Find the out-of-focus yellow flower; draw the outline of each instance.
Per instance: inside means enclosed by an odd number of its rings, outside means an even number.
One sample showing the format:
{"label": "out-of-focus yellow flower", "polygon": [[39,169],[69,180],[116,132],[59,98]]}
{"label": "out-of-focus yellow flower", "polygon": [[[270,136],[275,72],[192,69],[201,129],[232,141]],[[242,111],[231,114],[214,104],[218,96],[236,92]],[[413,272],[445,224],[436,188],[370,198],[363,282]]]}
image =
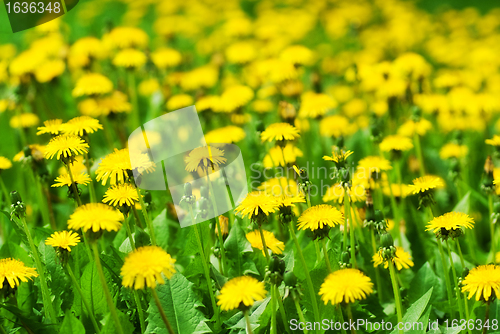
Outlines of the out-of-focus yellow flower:
{"label": "out-of-focus yellow flower", "polygon": [[413,148],[413,144],[411,140],[408,138],[404,136],[400,135],[392,135],[385,137],[379,145],[380,149],[385,152],[394,151],[405,151],[409,150]]}
{"label": "out-of-focus yellow flower", "polygon": [[339,115],[331,115],[333,116],[328,116],[324,118],[320,121],[320,135],[327,137],[334,137],[336,138],[342,136],[347,136],[353,134],[356,130],[356,126],[350,123],[346,117]]}
{"label": "out-of-focus yellow flower", "polygon": [[[285,247],[284,243],[276,238],[273,233],[265,230],[263,230],[263,233],[267,248],[273,252],[271,253],[278,254],[282,254]],[[265,256],[261,235],[259,231],[255,230],[246,234],[246,238],[250,243],[252,247],[261,250]]]}
{"label": "out-of-focus yellow flower", "polygon": [[23,114],[16,115],[11,118],[9,123],[12,128],[30,128],[35,126],[39,124],[39,118],[36,114],[30,113],[21,113]]}
{"label": "out-of-focus yellow flower", "polygon": [[35,72],[35,76],[38,82],[43,83],[48,82],[55,78],[59,76],[64,72],[65,68],[65,63],[61,60],[58,59],[54,60],[46,61],[36,68]]}
{"label": "out-of-focus yellow flower", "polygon": [[267,141],[270,142],[274,140],[279,141],[291,141],[295,139],[300,137],[299,131],[293,126],[287,123],[275,123],[268,126],[261,134],[261,141],[263,142]]}
{"label": "out-of-focus yellow flower", "polygon": [[88,73],[79,78],[74,89],[73,88],[72,94],[74,97],[78,97],[86,95],[97,95],[109,93],[113,90],[113,84],[110,79],[101,74],[97,73]]}
{"label": "out-of-focus yellow flower", "polygon": [[460,145],[455,143],[446,143],[441,149],[439,153],[440,157],[443,159],[456,158],[458,159],[464,157],[468,154],[468,147],[464,145]]}
{"label": "out-of-focus yellow flower", "polygon": [[138,91],[140,95],[145,96],[150,96],[156,92],[160,91],[160,85],[157,79],[153,78],[152,78],[141,81],[138,87]]}
{"label": "out-of-focus yellow flower", "polygon": [[217,68],[211,65],[207,65],[192,70],[182,75],[180,83],[181,87],[185,90],[195,90],[201,88],[210,88],[214,86],[217,82],[219,73]]}
{"label": "out-of-focus yellow flower", "polygon": [[[292,164],[296,162],[297,157],[302,157],[303,153],[301,150],[291,143],[287,143],[285,147],[276,146],[270,149],[269,153],[265,156],[263,161],[264,167],[269,168],[281,166],[286,167],[284,166]],[[282,160],[285,159],[285,162]]]}
{"label": "out-of-focus yellow flower", "polygon": [[247,63],[254,60],[257,55],[257,51],[254,43],[246,41],[242,41],[244,42],[239,42],[232,44],[227,48],[225,52],[227,59],[230,63],[241,64]]}
{"label": "out-of-focus yellow flower", "polygon": [[301,103],[299,111],[299,117],[306,118],[315,118],[319,116],[323,116],[325,114],[330,110],[337,107],[337,102],[331,97],[325,94],[312,92],[307,92],[301,95]]}
{"label": "out-of-focus yellow flower", "polygon": [[1,156],[0,157],[0,171],[3,170],[10,169],[12,167],[12,163],[8,158]]}
{"label": "out-of-focus yellow flower", "polygon": [[303,65],[311,65],[314,60],[314,54],[311,50],[304,46],[300,45],[294,45],[286,48],[281,52],[280,57],[281,59],[294,64]]}
{"label": "out-of-focus yellow flower", "polygon": [[252,100],[254,96],[254,92],[250,87],[242,85],[237,85],[229,87],[225,90],[221,96],[220,105],[220,109],[225,112],[230,112],[235,110],[247,104]]}
{"label": "out-of-focus yellow flower", "polygon": [[193,99],[190,95],[184,94],[178,94],[170,97],[166,105],[168,110],[175,110],[183,108],[194,104],[194,100]]}
{"label": "out-of-focus yellow flower", "polygon": [[267,292],[263,283],[252,277],[248,276],[240,276],[232,279],[225,283],[217,297],[219,300],[217,303],[223,311],[229,311],[241,307],[249,308],[257,301],[264,299]]}
{"label": "out-of-focus yellow flower", "polygon": [[147,46],[149,39],[147,34],[142,30],[138,28],[134,27],[116,27],[108,33],[103,36],[103,40],[104,44],[112,48],[127,48],[138,47],[142,48]]}
{"label": "out-of-focus yellow flower", "polygon": [[181,53],[176,50],[169,48],[161,48],[154,51],[151,55],[151,59],[156,67],[160,69],[171,68],[177,66],[181,62],[182,58]]}
{"label": "out-of-focus yellow flower", "polygon": [[267,113],[272,111],[275,107],[275,106],[272,101],[259,99],[252,102],[251,105],[252,110],[253,110],[258,113]]}
{"label": "out-of-focus yellow flower", "polygon": [[244,139],[246,135],[245,131],[241,128],[233,125],[228,126],[213,130],[205,134],[205,141],[208,143],[235,143],[240,141]]}
{"label": "out-of-focus yellow flower", "polygon": [[112,61],[113,65],[120,67],[133,68],[138,68],[142,66],[146,63],[147,59],[146,55],[142,51],[130,48],[128,48],[120,51],[116,54]]}
{"label": "out-of-focus yellow flower", "polygon": [[404,136],[412,138],[416,132],[419,136],[422,136],[426,134],[432,127],[432,123],[431,122],[423,118],[416,122],[412,120],[409,120],[404,123],[400,126],[398,130],[398,134]]}

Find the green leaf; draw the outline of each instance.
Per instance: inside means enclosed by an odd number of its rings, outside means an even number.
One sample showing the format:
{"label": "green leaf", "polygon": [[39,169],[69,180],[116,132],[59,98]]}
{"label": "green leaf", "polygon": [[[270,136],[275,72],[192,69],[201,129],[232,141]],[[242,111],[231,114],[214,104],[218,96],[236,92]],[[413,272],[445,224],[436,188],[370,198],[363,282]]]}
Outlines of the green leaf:
{"label": "green leaf", "polygon": [[471,193],[469,190],[464,196],[460,201],[460,202],[456,204],[452,211],[455,212],[459,212],[468,214],[470,209],[470,201]]}
{"label": "green leaf", "polygon": [[258,272],[253,261],[244,254],[253,252],[252,246],[246,238],[244,230],[241,228],[239,220],[235,220],[235,221],[224,244],[227,255],[226,257],[232,262],[232,264],[229,269],[228,275],[233,277],[240,276],[248,272],[252,272],[258,275]]}
{"label": "green leaf", "polygon": [[86,334],[85,329],[83,325],[72,313],[68,311],[66,314],[59,330],[59,333],[64,334],[70,333],[75,334]]}
{"label": "green leaf", "polygon": [[431,301],[432,301],[439,297],[444,291],[438,287],[442,287],[442,281],[434,272],[429,262],[426,262],[419,270],[411,282],[410,287],[408,294],[408,299],[410,305],[417,301],[425,292],[429,291],[430,288],[435,287],[435,291],[431,297]]}
{"label": "green leaf", "polygon": [[86,299],[87,299],[94,314],[104,314],[107,310],[107,308],[104,291],[100,281],[99,277],[95,263],[89,263],[85,268],[82,275],[81,280],[81,288]]}
{"label": "green leaf", "polygon": [[[267,296],[264,300],[256,302],[250,311],[249,315],[251,326],[253,331],[258,332],[258,329],[261,328],[265,331],[270,319],[271,313],[271,307],[268,307],[271,298]],[[225,322],[227,325],[237,333],[245,334],[247,329],[246,322],[243,312],[238,312]]]}
{"label": "green leaf", "polygon": [[[193,292],[193,283],[189,282],[182,274],[177,273],[163,285],[158,285],[156,289],[160,302],[171,325],[176,333],[190,333],[195,334],[212,333],[206,322],[207,320],[198,307],[203,306],[197,295]],[[165,334],[169,334],[161,317],[155,302],[152,297],[148,311],[148,326],[145,333]]]}
{"label": "green leaf", "polygon": [[[410,323],[417,322],[420,318],[424,312],[429,303],[433,290],[432,286],[427,292],[408,309],[402,320],[403,323]],[[395,329],[391,334],[397,334],[399,330]]]}
{"label": "green leaf", "polygon": [[[134,327],[131,323],[126,315],[119,310],[117,310],[119,320],[124,334],[130,334],[134,333]],[[104,319],[105,324],[102,329],[100,334],[117,334],[116,327],[114,320],[110,313],[108,313]]]}

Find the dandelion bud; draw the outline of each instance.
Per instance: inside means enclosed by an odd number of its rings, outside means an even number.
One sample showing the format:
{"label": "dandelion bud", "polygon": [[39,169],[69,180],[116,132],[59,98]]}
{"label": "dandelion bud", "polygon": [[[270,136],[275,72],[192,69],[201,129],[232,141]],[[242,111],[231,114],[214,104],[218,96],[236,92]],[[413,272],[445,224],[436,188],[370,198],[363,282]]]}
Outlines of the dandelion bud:
{"label": "dandelion bud", "polygon": [[392,237],[390,233],[384,232],[386,233],[381,234],[380,239],[382,248],[389,248],[394,246],[394,242]]}
{"label": "dandelion bud", "polygon": [[11,217],[14,216],[18,217],[18,218],[26,216],[25,215],[26,211],[26,207],[24,203],[21,198],[20,194],[16,191],[12,191],[10,194],[12,206],[11,204]]}
{"label": "dandelion bud", "polygon": [[17,191],[12,191],[10,194],[11,204],[17,204],[22,202],[22,199],[20,195]]}
{"label": "dandelion bud", "polygon": [[192,196],[192,187],[191,182],[190,184],[189,182],[184,185],[184,194],[187,198],[188,197]]}
{"label": "dandelion bud", "polygon": [[289,271],[285,273],[284,278],[285,286],[290,287],[295,287],[297,284],[297,278],[293,271]]}

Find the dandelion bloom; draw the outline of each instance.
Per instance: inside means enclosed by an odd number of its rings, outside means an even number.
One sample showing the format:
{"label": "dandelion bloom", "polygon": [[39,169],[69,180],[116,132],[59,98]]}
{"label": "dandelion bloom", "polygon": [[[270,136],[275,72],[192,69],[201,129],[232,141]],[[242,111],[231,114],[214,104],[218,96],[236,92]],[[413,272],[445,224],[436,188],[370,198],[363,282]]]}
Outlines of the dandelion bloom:
{"label": "dandelion bloom", "polygon": [[148,45],[149,38],[146,32],[139,28],[133,27],[114,27],[110,32],[103,36],[103,42],[107,45],[114,47],[122,48],[137,47],[144,47]]}
{"label": "dandelion bloom", "polygon": [[410,120],[402,124],[397,131],[398,135],[400,135],[408,137],[413,137],[415,133],[421,136],[425,135],[432,127],[432,123],[429,121],[425,119],[420,119],[420,120],[416,122],[412,120]]}
{"label": "dandelion bloom", "polygon": [[[392,258],[392,262],[395,264],[397,269],[400,270],[403,268],[407,269],[414,266],[414,264],[412,260],[411,255],[404,250],[403,247],[396,247],[396,255]],[[372,259],[374,263],[374,267],[378,267],[379,265],[383,264],[386,269],[388,268],[389,262],[383,259],[382,254],[382,250],[379,250],[373,257]]]}
{"label": "dandelion bloom", "polygon": [[253,218],[261,213],[265,214],[266,216],[274,212],[278,209],[278,204],[274,197],[263,192],[255,191],[248,194],[235,210],[238,213],[243,217],[248,216],[249,220]]}
{"label": "dandelion bloom", "polygon": [[279,207],[294,207],[296,202],[297,203],[306,203],[305,198],[302,194],[294,195],[287,195],[283,194],[282,196],[277,196],[276,198],[277,204],[278,202]]}
{"label": "dandelion bloom", "polygon": [[440,188],[444,187],[444,182],[441,178],[436,176],[426,175],[427,176],[420,177],[413,180],[413,184],[409,185],[413,194],[423,193],[429,190]]}
{"label": "dandelion bloom", "polygon": [[465,213],[455,212],[450,212],[442,215],[433,219],[426,227],[427,227],[426,231],[433,230],[433,232],[437,232],[442,229],[451,230],[460,229],[461,227],[471,229],[474,227],[474,222],[472,218]]}
{"label": "dandelion bloom", "polygon": [[490,264],[488,265],[481,265],[471,270],[462,282],[462,291],[465,295],[467,291],[469,294],[468,299],[471,299],[475,293],[477,302],[482,298],[487,302],[490,298],[493,290],[495,294],[496,298],[500,298],[500,267],[496,265]]}
{"label": "dandelion bloom", "polygon": [[52,138],[46,146],[45,148],[44,157],[47,159],[52,159],[55,155],[58,160],[62,157],[65,158],[70,158],[80,154],[87,153],[89,146],[84,140],[77,136],[73,135],[59,135],[59,136]]}
{"label": "dandelion bloom", "polygon": [[48,120],[43,122],[43,126],[37,128],[38,132],[35,134],[39,135],[46,134],[57,135],[59,134],[61,130],[61,126],[63,122],[61,119],[54,119],[52,120]]}
{"label": "dandelion bloom", "polygon": [[235,85],[226,89],[221,96],[220,101],[220,106],[223,112],[231,112],[247,104],[252,100],[254,96],[254,92],[250,87],[242,85]]}
{"label": "dandelion bloom", "polygon": [[226,282],[220,291],[220,295],[216,296],[219,300],[217,303],[223,311],[229,311],[242,306],[251,307],[255,301],[261,300],[265,298],[267,292],[263,283],[252,277],[248,276],[240,276],[232,279]]}
{"label": "dandelion bloom", "polygon": [[124,263],[121,269],[122,283],[123,286],[137,290],[143,289],[146,286],[150,288],[155,288],[157,284],[165,284],[164,276],[168,279],[170,279],[176,271],[174,265],[176,261],[165,251],[161,247],[155,246],[144,246],[137,249],[126,256]]}
{"label": "dandelion bloom", "polygon": [[391,135],[386,137],[385,137],[379,145],[380,149],[385,152],[394,151],[405,151],[409,150],[413,148],[413,144],[411,140],[407,137],[400,135]]}
{"label": "dandelion bloom", "polygon": [[193,99],[190,95],[186,94],[178,94],[170,97],[166,105],[168,110],[174,110],[186,107],[192,105],[193,105],[194,100]]}
{"label": "dandelion bloom", "polygon": [[268,126],[261,134],[261,138],[262,142],[268,141],[269,142],[276,140],[280,141],[285,140],[293,140],[300,137],[298,129],[291,125],[287,123],[275,123]]}
{"label": "dandelion bloom", "polygon": [[349,150],[345,151],[346,150],[339,150],[337,151],[332,151],[332,156],[323,156],[323,160],[328,161],[332,161],[336,163],[343,162],[351,155],[353,154],[353,152]]}
{"label": "dandelion bloom", "polygon": [[[67,173],[65,173],[60,175],[53,181],[57,182],[50,186],[53,187],[61,187],[66,186],[71,187],[72,185],[71,176]],[[91,181],[91,179],[87,173],[73,173],[73,171],[72,170],[73,176],[73,180],[75,184],[85,185],[85,186],[89,184]]]}
{"label": "dandelion bloom", "polygon": [[45,244],[55,247],[61,248],[71,252],[71,247],[76,246],[81,241],[80,236],[76,233],[72,231],[63,231],[59,232],[54,232],[50,237],[46,239]]}
{"label": "dandelion bloom", "polygon": [[61,125],[60,130],[65,134],[82,136],[85,134],[94,133],[99,129],[103,130],[103,126],[99,122],[99,120],[89,116],[80,116],[76,117]]}
{"label": "dandelion bloom", "polygon": [[305,92],[301,97],[301,103],[299,111],[299,117],[304,118],[315,118],[324,115],[328,111],[338,106],[337,101],[327,94],[311,92]]}
{"label": "dandelion bloom", "polygon": [[151,53],[151,59],[155,66],[160,69],[164,69],[168,67],[174,67],[178,65],[181,61],[182,57],[180,52],[176,50],[168,48],[161,48]]}
{"label": "dandelion bloom", "polygon": [[[262,230],[267,248],[271,250],[275,254],[282,254],[285,247],[284,243],[276,238],[272,232],[266,230]],[[246,238],[250,243],[252,247],[262,250],[265,256],[261,235],[259,231],[255,230],[246,234]]]}
{"label": "dandelion bloom", "polygon": [[124,149],[120,150],[116,149],[113,153],[109,154],[100,162],[99,166],[96,171],[96,179],[99,183],[102,179],[102,185],[106,185],[109,178],[110,184],[113,185],[119,183],[123,183],[126,177],[128,176],[127,171],[132,169],[128,149]]}
{"label": "dandelion bloom", "polygon": [[280,55],[280,59],[290,62],[294,64],[304,65],[308,65],[312,64],[314,59],[314,55],[313,51],[302,45],[293,45],[289,46],[282,51]]}
{"label": "dandelion bloom", "polygon": [[[342,184],[336,183],[335,185],[328,187],[328,188],[325,194],[322,198],[323,202],[328,202],[332,201],[341,204],[344,202],[345,195],[344,197],[345,188]],[[363,185],[359,184],[354,184],[354,181],[352,187],[348,188],[347,193],[351,203],[358,202],[364,202],[366,199],[366,189]]]}
{"label": "dandelion bloom", "polygon": [[70,229],[77,230],[81,228],[85,232],[91,229],[94,233],[102,230],[111,231],[118,231],[120,228],[124,217],[119,211],[108,205],[100,203],[90,203],[78,207],[68,220],[68,226]]}
{"label": "dandelion bloom", "polygon": [[287,143],[284,147],[276,146],[271,148],[268,154],[264,157],[263,161],[264,167],[269,168],[276,166],[276,167],[281,166],[285,166],[289,164],[292,164],[296,162],[297,157],[302,157],[303,153],[301,150],[291,143]]}
{"label": "dandelion bloom", "polygon": [[132,48],[128,48],[120,51],[116,54],[112,61],[113,65],[118,66],[116,67],[137,68],[142,66],[147,62],[147,58],[144,52]]}
{"label": "dandelion bloom", "polygon": [[486,138],[485,143],[492,146],[500,146],[500,136],[498,135],[494,135],[492,139],[487,139]]}
{"label": "dandelion bloom", "polygon": [[113,84],[111,80],[103,75],[98,73],[89,73],[84,75],[78,80],[75,87],[72,92],[73,97],[78,97],[86,95],[90,95],[105,94],[111,92],[113,89]]}
{"label": "dandelion bloom", "polygon": [[110,187],[106,192],[103,199],[103,203],[108,203],[114,206],[120,206],[124,205],[128,206],[132,206],[140,200],[137,193],[137,189],[132,185],[128,183],[118,184]]}
{"label": "dandelion bloom", "polygon": [[9,169],[12,167],[12,163],[9,159],[2,156],[0,156],[0,170],[4,170]]}
{"label": "dandelion bloom", "polygon": [[241,128],[233,125],[228,126],[224,127],[213,130],[205,134],[205,139],[207,143],[235,143],[240,141],[244,139],[246,135],[245,131]]}
{"label": "dandelion bloom", "polygon": [[448,143],[443,146],[440,151],[439,154],[442,160],[443,159],[456,158],[460,158],[465,157],[468,153],[468,147],[464,145],[461,145],[453,143]]}
{"label": "dandelion bloom", "polygon": [[379,173],[382,171],[392,170],[392,166],[388,160],[379,156],[369,156],[360,160],[358,164],[358,168],[364,168],[364,169],[369,171],[370,174],[374,172]]}
{"label": "dandelion bloom", "polygon": [[4,259],[0,259],[0,281],[4,287],[7,282],[13,289],[21,283],[18,281],[26,282],[33,277],[37,277],[38,275],[35,268],[26,267],[23,262],[15,259],[9,258]]}
{"label": "dandelion bloom", "polygon": [[185,169],[189,172],[195,171],[200,167],[205,169],[213,165],[217,166],[226,162],[228,160],[222,156],[224,156],[224,151],[219,149],[215,147],[208,146],[204,146],[193,149],[185,159],[186,165]]}
{"label": "dandelion bloom", "polygon": [[327,137],[334,137],[336,138],[342,136],[346,136],[354,133],[356,129],[355,125],[351,124],[347,118],[343,116],[339,115],[332,115],[324,118],[320,121],[320,135]]}
{"label": "dandelion bloom", "polygon": [[305,229],[307,228],[313,231],[322,228],[327,225],[331,227],[341,224],[344,220],[344,216],[339,210],[332,206],[327,204],[322,204],[313,206],[304,211],[298,219],[298,229]]}
{"label": "dandelion bloom", "polygon": [[39,118],[36,114],[30,113],[21,113],[23,114],[13,116],[10,120],[10,126],[15,129],[20,128],[30,128],[35,126],[39,124]]}
{"label": "dandelion bloom", "polygon": [[335,271],[328,276],[320,288],[319,294],[326,305],[330,301],[333,305],[340,304],[341,302],[350,303],[364,299],[373,292],[373,284],[368,276],[367,276],[357,269],[349,268]]}

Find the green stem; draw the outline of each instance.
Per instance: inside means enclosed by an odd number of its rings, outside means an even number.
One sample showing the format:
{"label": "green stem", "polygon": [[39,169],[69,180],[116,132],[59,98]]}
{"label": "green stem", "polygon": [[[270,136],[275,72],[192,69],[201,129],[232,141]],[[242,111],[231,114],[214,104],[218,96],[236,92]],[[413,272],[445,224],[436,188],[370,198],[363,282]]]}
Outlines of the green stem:
{"label": "green stem", "polygon": [[4,329],[3,325],[0,325],[0,334],[7,334],[6,330]]}
{"label": "green stem", "polygon": [[[398,241],[398,245],[402,245],[401,243],[400,222],[399,212],[396,200],[395,199],[392,188],[392,183],[390,180],[389,176],[387,175],[388,184],[389,188],[390,196],[390,200],[393,213],[394,221],[394,229],[393,229],[396,233],[396,240]],[[402,194],[400,189],[400,195],[402,199]],[[399,168],[399,164],[397,164],[396,168]]]}
{"label": "green stem", "polygon": [[128,79],[128,88],[132,106],[132,110],[131,113],[133,118],[132,119],[132,123],[133,129],[139,128],[141,125],[140,117],[138,107],[138,102],[136,89],[135,76],[134,72],[132,70],[128,70],[130,71],[127,71]]}
{"label": "green stem", "polygon": [[441,240],[437,240],[438,248],[440,253],[442,265],[443,268],[445,281],[447,289],[448,299],[450,310],[451,318],[454,319],[454,312],[452,306],[452,301],[453,297],[452,292],[451,285],[450,281],[446,264],[445,256]]}
{"label": "green stem", "polygon": [[[346,323],[345,322],[342,310],[340,307],[340,303],[339,305],[338,303],[336,309],[339,315],[339,316],[341,323],[342,324]],[[341,328],[342,334],[346,334],[346,330],[345,330],[344,326],[341,326]]]}
{"label": "green stem", "polygon": [[[216,224],[217,227],[219,231],[222,231],[218,217],[218,211],[216,201],[214,196],[215,196],[212,185],[209,175],[208,166],[206,169],[206,176],[209,189],[209,196],[211,200],[214,212],[214,217]],[[222,233],[219,233],[218,236],[220,248],[222,265],[221,268],[221,274],[227,273],[226,272],[226,263],[225,250],[222,235]],[[266,257],[270,257],[269,256],[266,251]],[[265,248],[265,240],[263,244]],[[261,237],[262,235],[262,231],[261,233]]]}
{"label": "green stem", "polygon": [[327,252],[326,241],[324,237],[322,240],[322,243],[323,249],[326,265],[329,272],[330,273],[332,273],[332,269],[330,263],[329,257]]}
{"label": "green stem", "polygon": [[90,201],[93,203],[97,202],[96,201],[96,195],[95,191],[94,182],[91,176],[90,161],[88,152],[87,154],[86,152],[84,156],[86,168],[87,169],[87,173],[89,176],[91,180],[89,185],[90,193]]}
{"label": "green stem", "polygon": [[365,244],[365,238],[363,232],[363,223],[360,218],[358,212],[358,210],[354,207],[352,211],[354,214],[354,220],[355,220],[357,224],[358,236],[360,237],[361,243]]}
{"label": "green stem", "polygon": [[453,261],[452,255],[448,240],[446,240],[446,245],[452,271],[455,287],[457,302],[459,307],[459,311],[460,319],[464,319],[463,304],[462,306],[460,288],[458,282],[458,278],[455,267]]}
{"label": "green stem", "polygon": [[278,286],[276,286],[276,293],[278,304],[278,308],[280,312],[281,318],[282,316],[283,325],[285,329],[287,328],[288,324],[287,316],[286,315],[285,310],[280,292]]}
{"label": "green stem", "polygon": [[37,201],[39,205],[39,210],[40,210],[44,225],[45,225],[51,226],[51,228],[55,229],[55,221],[53,224],[51,220],[50,221],[49,213],[47,209],[48,204],[44,201],[43,186],[40,179],[36,176],[34,171],[30,168],[32,179],[34,183],[33,184],[36,188],[36,193]]}
{"label": "green stem", "polygon": [[141,210],[142,212],[151,237],[152,245],[156,246],[157,244],[153,225],[151,221],[141,194],[139,188],[135,187],[139,198],[139,202],[141,206]]}
{"label": "green stem", "polygon": [[140,298],[138,291],[134,289],[133,293],[134,295],[135,302],[137,307],[137,313],[138,313],[141,330],[141,333],[145,333],[146,329],[145,323],[144,314]]}
{"label": "green stem", "polygon": [[155,289],[151,289],[151,291],[157,307],[160,313],[160,315],[168,330],[169,334],[175,334],[175,333],[168,320],[165,313],[157,294],[156,290]]}
{"label": "green stem", "polygon": [[69,275],[86,309],[95,331],[98,334],[100,333],[100,330],[91,307],[88,301],[84,295],[78,282],[69,264],[67,264],[66,267]]}
{"label": "green stem", "polygon": [[460,243],[458,238],[456,238],[455,241],[458,252],[460,257],[462,268],[462,270],[464,270],[466,266],[465,267],[465,263],[463,255],[461,248]]}
{"label": "green stem", "polygon": [[344,187],[344,205],[346,218],[344,226],[345,229],[344,234],[344,242],[346,242],[347,230],[347,220],[349,221],[349,225],[350,227],[349,231],[351,247],[351,260],[354,268],[357,268],[355,241],[355,235],[354,237],[355,230],[353,222],[351,215],[351,211],[350,200],[348,193],[348,187]]}
{"label": "green stem", "polygon": [[[470,315],[469,310],[467,297],[466,297],[464,293],[464,297],[465,313],[467,324],[470,319]],[[472,333],[471,329],[467,328],[468,334],[472,334]]]}
{"label": "green stem", "polygon": [[46,318],[49,318],[52,324],[56,324],[58,323],[51,299],[51,295],[48,288],[47,283],[45,276],[45,271],[39,256],[38,250],[35,245],[31,234],[28,227],[25,217],[21,215],[20,220],[28,239],[29,244],[32,253],[35,260],[37,272],[39,276],[40,280],[40,284],[44,306],[44,309]]}
{"label": "green stem", "polygon": [[[347,303],[346,308],[347,314],[350,321],[350,323],[354,323],[354,321],[351,308],[350,303]],[[352,334],[356,334],[356,331],[354,327],[351,327],[351,332]]]}
{"label": "green stem", "polygon": [[[262,245],[263,243],[263,248],[266,258],[268,264],[269,266],[270,261],[270,257],[268,249],[263,232],[262,228],[260,224],[258,224],[259,228],[259,232],[261,237]],[[219,230],[220,232],[220,229]]]}
{"label": "green stem", "polygon": [[311,303],[313,308],[314,318],[316,322],[320,322],[320,317],[318,307],[316,300],[316,296],[310,275],[308,268],[297,238],[295,232],[292,220],[289,223],[289,229],[296,248],[297,249],[297,253],[301,262],[306,277],[306,281],[311,299]]}
{"label": "green stem", "polygon": [[124,223],[126,230],[127,235],[129,239],[130,244],[133,250],[135,251],[136,249],[135,241],[134,241],[131,230],[130,225],[130,216],[127,216],[127,217],[124,222]]}
{"label": "green stem", "polygon": [[[306,321],[305,319],[299,303],[297,298],[293,298],[294,302],[300,322],[304,324],[306,323]],[[304,334],[308,334],[309,333],[307,329],[306,330],[304,326]]]}
{"label": "green stem", "polygon": [[493,198],[492,194],[489,194],[488,198],[489,216],[490,233],[491,237],[491,251],[493,258],[492,262],[495,262],[496,249],[495,244],[495,226],[493,222]]}
{"label": "green stem", "polygon": [[82,204],[78,191],[78,189],[75,182],[74,183],[74,178],[70,167],[69,164],[65,164],[67,171],[70,177],[71,183],[72,183],[71,186],[72,187],[75,198],[78,205],[79,206],[83,205]]}
{"label": "green stem", "polygon": [[273,283],[271,283],[271,309],[272,313],[271,320],[271,326],[270,330],[271,334],[277,334],[276,307],[275,298],[275,284]]}
{"label": "green stem", "polygon": [[[398,283],[397,284],[396,274],[393,261],[392,260],[392,259],[388,261],[389,263],[389,268],[392,286],[393,286],[393,290],[395,298],[396,310],[397,314],[398,322],[401,323],[403,318],[402,314],[402,310],[401,301]],[[399,330],[399,333],[401,334],[404,332],[401,330]]]}
{"label": "green stem", "polygon": [[6,207],[9,207],[10,200],[10,196],[8,191],[1,176],[0,177],[0,185],[2,189],[5,199],[5,203]]}
{"label": "green stem", "polygon": [[419,166],[420,176],[424,176],[425,174],[425,169],[420,141],[419,135],[415,132],[414,135],[414,141],[417,158],[419,162]]}
{"label": "green stem", "polygon": [[201,257],[202,257],[202,263],[205,277],[212,305],[213,310],[216,317],[217,327],[220,328],[220,316],[219,309],[215,301],[215,298],[213,288],[211,281],[208,261],[205,255],[201,238],[198,229],[197,224],[196,226],[194,216],[193,214],[192,205],[190,205],[189,210],[192,222],[193,222],[192,228],[194,229]]}
{"label": "green stem", "polygon": [[124,334],[120,320],[114,303],[106,281],[100,258],[97,242],[92,242],[91,244],[94,254],[95,261],[98,273],[105,295],[106,301],[112,317],[115,323],[115,328],[119,334]]}
{"label": "green stem", "polygon": [[[487,324],[489,322],[490,310],[490,304],[491,300],[486,303],[485,319],[483,323],[483,324]],[[483,326],[482,334],[486,334],[489,326]]]}
{"label": "green stem", "polygon": [[247,334],[253,334],[253,331],[252,331],[250,319],[248,314],[248,310],[246,310],[244,311],[244,315],[246,322],[247,330]]}
{"label": "green stem", "polygon": [[320,263],[321,261],[321,252],[318,241],[317,240],[313,240],[314,246],[315,246],[316,258],[316,265]]}
{"label": "green stem", "polygon": [[[382,293],[383,293],[382,287],[379,267],[375,267],[376,279],[377,289],[377,293],[380,304],[381,303],[383,299]],[[376,245],[375,234],[373,229],[369,229],[371,230],[371,239],[372,247],[374,255],[377,253],[377,249]]]}

